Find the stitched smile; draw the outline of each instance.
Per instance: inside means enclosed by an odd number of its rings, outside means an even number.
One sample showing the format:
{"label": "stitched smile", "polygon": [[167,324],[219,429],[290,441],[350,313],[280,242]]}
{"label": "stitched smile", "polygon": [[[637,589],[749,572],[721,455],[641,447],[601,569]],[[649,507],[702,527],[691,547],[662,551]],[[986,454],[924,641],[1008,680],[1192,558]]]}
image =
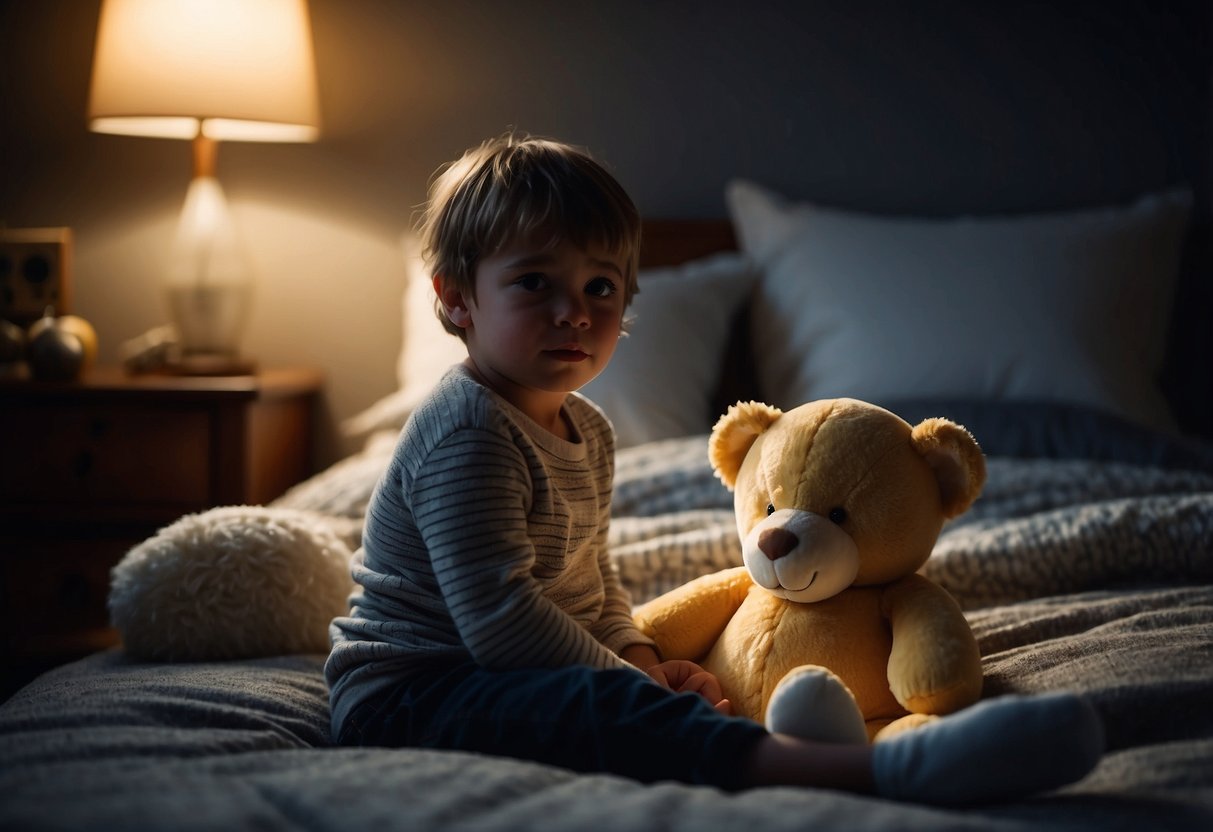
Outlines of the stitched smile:
{"label": "stitched smile", "polygon": [[794,589],[786,587],[787,591],[794,592],[802,592],[812,586],[816,579],[819,573],[814,571],[808,582],[803,586],[797,589]]}

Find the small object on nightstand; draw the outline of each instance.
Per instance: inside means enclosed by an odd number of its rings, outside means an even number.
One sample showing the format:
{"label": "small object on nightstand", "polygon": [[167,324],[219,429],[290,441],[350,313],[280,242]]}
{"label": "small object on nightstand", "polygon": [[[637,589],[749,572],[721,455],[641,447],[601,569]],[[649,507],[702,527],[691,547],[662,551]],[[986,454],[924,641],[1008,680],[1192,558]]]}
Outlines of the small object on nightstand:
{"label": "small object on nightstand", "polygon": [[61,330],[46,328],[36,338],[31,339],[28,350],[28,362],[35,379],[43,381],[69,381],[78,377],[84,366],[84,347],[78,339]]}
{"label": "small object on nightstand", "polygon": [[161,325],[122,343],[120,349],[123,365],[127,372],[134,374],[161,371],[173,363],[179,353],[179,340],[174,327],[170,325]]}
{"label": "small object on nightstand", "polygon": [[25,343],[25,333],[23,329],[10,321],[0,319],[0,376],[7,376],[16,370],[16,366],[23,358]]}
{"label": "small object on nightstand", "polygon": [[183,353],[180,337],[174,325],[161,325],[123,343],[120,348],[123,366],[129,374],[157,373],[186,376],[247,376],[257,373],[257,363],[252,359],[233,354],[215,353]]}
{"label": "small object on nightstand", "polygon": [[68,381],[76,379],[95,362],[98,349],[95,331],[87,321],[75,315],[55,316],[49,306],[44,316],[31,326],[27,335],[26,358],[35,379],[50,381]]}
{"label": "small object on nightstand", "polygon": [[69,228],[0,228],[0,318],[24,328],[35,322],[49,305],[58,315],[70,310],[72,234]]}

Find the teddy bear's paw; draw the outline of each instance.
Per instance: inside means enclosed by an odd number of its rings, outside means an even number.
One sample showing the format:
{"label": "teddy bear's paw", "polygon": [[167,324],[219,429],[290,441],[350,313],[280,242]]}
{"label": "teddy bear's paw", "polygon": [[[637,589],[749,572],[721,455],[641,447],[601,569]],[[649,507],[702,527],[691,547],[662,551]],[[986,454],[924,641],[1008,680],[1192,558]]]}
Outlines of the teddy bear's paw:
{"label": "teddy bear's paw", "polygon": [[784,676],[776,687],[768,703],[765,721],[767,729],[772,732],[792,735],[804,739],[825,742],[848,743],[867,743],[868,738],[864,720],[851,692],[837,676],[825,668],[805,665],[794,669]]}

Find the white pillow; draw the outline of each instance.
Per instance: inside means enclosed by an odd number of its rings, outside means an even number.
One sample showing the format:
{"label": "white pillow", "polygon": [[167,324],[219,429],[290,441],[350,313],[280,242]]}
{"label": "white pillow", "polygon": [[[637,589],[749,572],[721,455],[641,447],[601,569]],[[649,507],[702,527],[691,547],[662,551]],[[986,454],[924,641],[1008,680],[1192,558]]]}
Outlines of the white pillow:
{"label": "white pillow", "polygon": [[403,336],[402,349],[397,362],[397,372],[400,389],[416,404],[425,396],[451,365],[461,362],[467,357],[467,350],[462,340],[446,331],[437,317],[435,310],[436,297],[431,278],[421,254],[419,241],[412,234],[405,234],[401,242],[408,278],[403,299]]}
{"label": "white pillow", "polygon": [[421,254],[419,241],[409,232],[401,237],[401,249],[405,264],[406,283],[402,297],[402,348],[397,361],[398,389],[342,423],[342,431],[349,436],[361,436],[377,430],[398,430],[403,427],[409,415],[451,365],[461,362],[467,357],[466,347],[460,339],[444,330],[435,313],[435,293]]}
{"label": "white pillow", "polygon": [[770,403],[787,408],[813,399],[847,396],[879,403],[930,397],[1069,401],[1094,406],[1154,427],[1170,427],[1171,417],[1155,379],[1164,355],[1167,323],[1192,196],[1183,188],[1146,196],[1127,206],[1034,215],[944,219],[882,217],[791,202],[751,182],[733,181],[725,194],[741,246],[763,271],[752,310],[752,335],[761,392]]}
{"label": "white pillow", "polygon": [[707,433],[714,422],[711,398],[718,385],[731,322],[743,302],[750,296],[756,277],[749,260],[736,252],[718,254],[675,267],[641,271],[639,289],[627,314],[627,335],[621,339],[607,368],[580,391],[603,409],[615,428],[618,448],[660,439]]}

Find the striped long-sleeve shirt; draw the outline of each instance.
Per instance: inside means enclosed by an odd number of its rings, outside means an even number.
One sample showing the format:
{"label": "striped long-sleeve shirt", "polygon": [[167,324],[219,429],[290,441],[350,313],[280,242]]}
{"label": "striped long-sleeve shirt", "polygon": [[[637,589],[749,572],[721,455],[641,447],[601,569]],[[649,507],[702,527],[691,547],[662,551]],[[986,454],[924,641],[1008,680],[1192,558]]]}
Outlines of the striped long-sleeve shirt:
{"label": "striped long-sleeve shirt", "polygon": [[362,698],[407,678],[408,673],[436,661],[471,660],[486,668],[553,667],[580,664],[601,668],[627,667],[617,653],[630,644],[653,644],[633,626],[629,600],[609,562],[606,544],[613,472],[613,433],[599,409],[575,393],[569,396],[563,409],[577,436],[567,442],[551,434],[455,366],[407,422],[392,459],[369,504],[361,549],[354,556],[352,570],[357,585],[350,614],[332,622],[332,649],[326,666],[335,730]]}

